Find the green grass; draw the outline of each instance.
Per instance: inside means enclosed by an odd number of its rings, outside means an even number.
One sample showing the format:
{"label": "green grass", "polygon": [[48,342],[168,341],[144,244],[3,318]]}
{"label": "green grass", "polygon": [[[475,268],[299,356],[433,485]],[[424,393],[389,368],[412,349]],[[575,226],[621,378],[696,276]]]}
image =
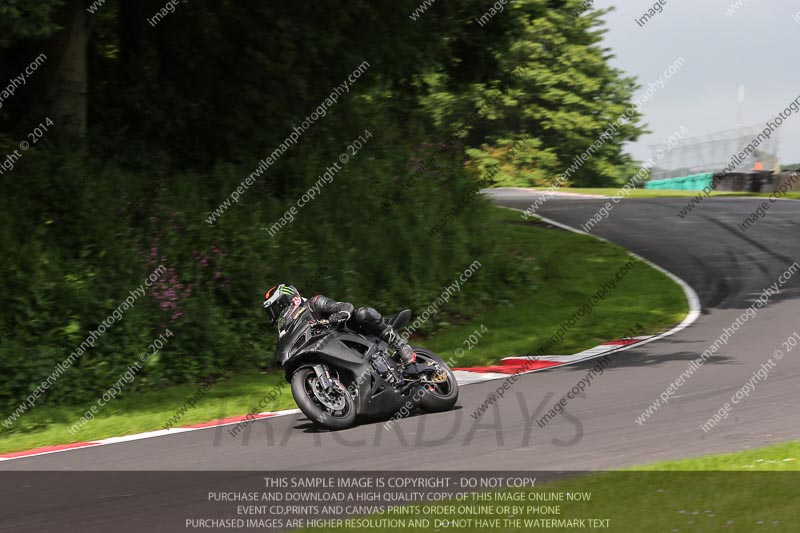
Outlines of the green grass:
{"label": "green grass", "polygon": [[[627,193],[626,197],[635,198],[683,197],[694,197],[701,191],[677,190],[641,189],[635,189]],[[589,194],[612,197],[620,191],[620,188],[565,188],[559,189],[560,192],[571,193]],[[771,193],[732,192],[720,191],[712,191],[710,196],[729,197],[769,197]],[[790,199],[800,199],[800,191],[790,191],[781,196],[781,198]]]}
{"label": "green grass", "polygon": [[[797,491],[797,474],[785,472],[756,472],[747,474],[724,472],[607,472],[542,485],[534,489],[505,491],[523,494],[526,499],[530,493],[588,493],[589,501],[533,502],[482,501],[450,502],[428,506],[425,511],[416,505],[417,512],[409,515],[380,514],[369,517],[375,519],[404,517],[427,518],[431,521],[426,529],[398,525],[402,531],[433,531],[440,527],[439,531],[478,532],[490,531],[517,532],[539,531],[558,532],[608,531],[615,533],[641,533],[660,532],[705,533],[716,531],[731,533],[752,533],[760,531],[796,533],[800,528],[797,523],[800,496]],[[604,527],[562,527],[526,521],[536,519],[590,519],[609,520]],[[437,519],[476,519],[501,520],[493,527],[456,527],[442,528],[433,521]],[[520,519],[520,527],[503,527],[505,518]],[[498,509],[509,505],[527,506],[520,512]],[[325,530],[353,532],[366,530],[343,527]],[[549,512],[530,510],[526,507],[550,506]],[[387,528],[371,528],[370,531],[392,531]],[[461,504],[474,510],[457,509]],[[455,506],[457,511],[448,510],[446,506]]]}
{"label": "green grass", "polygon": [[[437,519],[499,519],[512,518],[533,520],[537,518],[610,520],[606,528],[544,527],[530,524],[519,527],[449,527],[441,531],[477,532],[488,531],[520,532],[534,530],[568,532],[600,530],[622,533],[661,532],[702,533],[713,531],[722,531],[734,533],[751,533],[759,531],[790,532],[800,531],[797,521],[800,495],[797,490],[797,473],[787,471],[799,471],[797,459],[800,454],[800,442],[791,442],[749,451],[658,463],[628,470],[597,473],[541,484],[532,489],[508,489],[494,493],[540,493],[590,493],[590,499],[585,502],[542,502],[472,501],[469,496],[465,502],[452,501],[428,505],[426,513],[416,504],[417,514],[372,514],[373,519],[407,517]],[[501,505],[560,506],[559,514],[536,514],[531,510],[513,514],[496,509]],[[453,514],[446,507],[464,505],[476,511],[462,510]],[[410,527],[401,527],[405,531],[426,531]],[[343,527],[335,531],[358,531],[353,528]],[[478,504],[492,509],[477,509]],[[373,531],[390,531],[375,527]]]}
{"label": "green grass", "polygon": [[[531,353],[559,330],[560,324],[571,317],[604,283],[608,282],[631,257],[624,249],[591,237],[551,228],[539,223],[524,223],[519,214],[508,209],[497,212],[498,222],[506,224],[498,239],[504,239],[513,256],[536,258],[531,267],[531,277],[537,281],[531,291],[474,319],[470,324],[451,327],[420,343],[441,354],[446,359],[457,356],[456,366],[491,363],[504,356]],[[682,289],[665,275],[637,260],[635,265],[589,315],[581,318],[562,340],[547,351],[552,354],[570,354],[625,335],[631,329],[641,325],[641,335],[659,332],[683,319],[688,311],[688,306]],[[472,349],[466,339],[483,324],[487,330]],[[465,351],[460,357],[455,351],[460,349]]]}
{"label": "green grass", "polygon": [[794,441],[756,449],[726,454],[702,456],[695,458],[673,461],[661,462],[634,468],[635,470],[648,471],[730,471],[741,472],[764,471],[800,471],[800,441]]}
{"label": "green grass", "polygon": [[[525,263],[532,285],[512,301],[500,303],[464,324],[442,325],[438,334],[412,341],[438,352],[446,359],[456,357],[456,366],[491,363],[503,356],[530,353],[556,332],[561,322],[567,319],[629,260],[630,256],[617,246],[588,237],[523,221],[519,213],[497,208],[488,223],[496,226],[496,232],[508,254]],[[160,391],[136,394],[111,402],[100,410],[96,417],[73,435],[69,431],[91,405],[51,407],[40,406],[23,415],[11,430],[0,433],[0,453],[42,446],[90,440],[160,429],[198,390],[197,385],[182,385]],[[637,262],[605,299],[596,305],[592,313],[579,320],[549,352],[569,354],[624,335],[638,323],[642,328],[632,333],[655,333],[681,320],[688,310],[682,290],[667,277],[643,263]],[[281,373],[238,375],[215,384],[175,426],[249,413],[261,398],[284,379]],[[260,410],[276,410],[295,407],[288,388],[283,388],[280,396]],[[483,332],[473,348],[464,343],[482,324]],[[479,297],[470,293],[467,281],[460,297]]]}
{"label": "green grass", "polygon": [[[50,445],[91,440],[161,429],[168,421],[199,390],[198,385],[188,384],[168,388],[161,391],[139,393],[110,402],[97,413],[94,420],[87,423],[73,435],[69,431],[91,405],[80,406],[38,407],[25,414],[18,422],[13,433],[3,435],[0,441],[0,453],[15,451]],[[175,427],[249,413],[266,394],[273,390],[280,390],[280,395],[265,408],[258,411],[278,410],[296,407],[288,386],[283,387],[284,380],[282,374],[249,373],[235,376],[215,384],[197,401],[196,406],[185,412]]]}

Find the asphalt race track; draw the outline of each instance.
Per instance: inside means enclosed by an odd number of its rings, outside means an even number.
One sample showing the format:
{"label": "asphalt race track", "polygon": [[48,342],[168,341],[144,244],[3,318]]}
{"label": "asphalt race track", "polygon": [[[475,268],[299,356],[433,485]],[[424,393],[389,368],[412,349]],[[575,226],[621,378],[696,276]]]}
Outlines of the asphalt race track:
{"label": "asphalt race track", "polygon": [[[612,356],[612,363],[581,398],[572,399],[563,415],[541,429],[534,422],[593,367],[592,362],[526,376],[477,422],[470,414],[498,385],[494,381],[462,387],[458,411],[403,419],[387,430],[381,423],[364,425],[336,433],[316,432],[301,414],[254,422],[247,432],[232,438],[224,427],[2,462],[1,470],[442,470],[587,470],[611,468],[708,453],[740,450],[800,437],[800,412],[795,407],[800,371],[800,347],[783,358],[749,397],[740,402],[730,416],[707,434],[699,427],[712,417],[794,331],[800,331],[800,274],[793,278],[702,367],[642,426],[633,422],[763,291],[800,256],[800,210],[796,202],[778,201],[760,221],[743,234],[736,226],[763,200],[736,198],[709,198],[684,220],[676,215],[687,199],[627,199],[615,206],[609,218],[597,225],[592,232],[626,247],[686,280],[699,295],[704,310],[696,323],[674,335]],[[606,200],[555,197],[539,210],[543,216],[577,228],[587,221]],[[521,209],[528,207],[537,193],[519,190],[496,190],[491,193],[496,204]]]}
{"label": "asphalt race track", "polygon": [[[541,429],[534,422],[593,367],[591,362],[522,377],[507,396],[477,421],[470,415],[499,382],[486,382],[462,387],[458,411],[403,419],[388,430],[379,422],[336,433],[316,432],[301,414],[254,422],[246,433],[231,438],[224,427],[2,462],[1,470],[534,470],[593,470],[640,464],[653,461],[750,448],[800,437],[800,411],[796,409],[797,385],[800,380],[800,346],[780,360],[765,381],[759,383],[752,394],[737,405],[730,416],[707,434],[699,427],[724,405],[799,327],[800,274],[793,278],[751,319],[643,425],[633,421],[764,291],[800,256],[800,210],[794,201],[775,202],[766,216],[743,234],[736,226],[763,200],[736,198],[709,198],[684,220],[676,215],[687,199],[627,199],[615,206],[609,218],[598,224],[592,232],[624,246],[686,280],[699,295],[704,312],[694,324],[679,333],[615,355],[605,373],[594,380],[585,397],[572,399],[563,415]],[[577,228],[587,221],[606,200],[555,197],[539,210],[543,216]],[[492,190],[495,203],[522,210],[529,206],[537,193],[519,190]]]}
{"label": "asphalt race track", "polygon": [[[704,365],[642,426],[634,420],[770,285],[800,256],[800,211],[796,202],[777,202],[759,222],[744,234],[735,227],[763,200],[753,199],[708,199],[683,221],[676,214],[686,199],[625,199],[592,232],[634,251],[687,281],[699,295],[704,312],[691,326],[671,336],[613,355],[610,364],[583,396],[570,401],[564,414],[542,428],[534,422],[595,365],[591,362],[523,376],[507,395],[477,421],[470,415],[498,385],[498,380],[462,387],[458,411],[403,419],[387,430],[382,423],[367,424],[337,433],[316,432],[301,414],[257,421],[235,438],[227,433],[230,426],[0,462],[0,471],[62,471],[61,477],[40,478],[46,473],[4,474],[0,495],[9,503],[0,531],[80,530],[85,531],[173,531],[171,517],[195,515],[209,485],[238,484],[264,470],[405,470],[428,471],[444,470],[567,471],[607,469],[708,453],[740,450],[800,437],[800,411],[796,410],[797,384],[800,379],[800,345],[784,357],[727,418],[706,434],[700,427],[738,391],[800,325],[798,310],[800,275],[795,276]],[[579,198],[552,198],[539,210],[544,217],[576,227],[587,221],[606,200]],[[118,472],[99,479],[80,470],[129,471],[182,470],[206,474],[195,484],[191,475],[165,477],[163,473],[128,474],[123,490],[110,483],[124,474]],[[519,190],[498,190],[490,192],[496,204],[521,209],[528,208],[536,194]],[[209,471],[219,471],[219,478],[209,482]]]}

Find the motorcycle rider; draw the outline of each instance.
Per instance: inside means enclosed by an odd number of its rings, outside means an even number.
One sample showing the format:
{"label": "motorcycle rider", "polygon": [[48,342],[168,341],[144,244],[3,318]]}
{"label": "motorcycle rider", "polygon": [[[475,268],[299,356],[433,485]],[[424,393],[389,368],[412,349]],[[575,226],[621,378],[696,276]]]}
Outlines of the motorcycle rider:
{"label": "motorcycle rider", "polygon": [[281,337],[296,320],[300,319],[305,306],[316,320],[327,320],[331,322],[346,322],[354,329],[375,335],[387,342],[396,351],[404,367],[416,361],[416,355],[406,340],[389,325],[384,322],[381,314],[372,307],[360,307],[356,309],[351,303],[336,301],[322,295],[317,295],[310,299],[304,299],[293,285],[281,284],[271,288],[266,292],[263,305],[273,323],[277,325]]}

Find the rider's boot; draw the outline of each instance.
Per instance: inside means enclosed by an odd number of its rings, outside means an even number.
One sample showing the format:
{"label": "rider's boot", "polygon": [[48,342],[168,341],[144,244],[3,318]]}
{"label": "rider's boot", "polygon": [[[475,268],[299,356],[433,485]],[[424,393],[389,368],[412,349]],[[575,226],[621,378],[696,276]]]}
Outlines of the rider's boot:
{"label": "rider's boot", "polygon": [[384,333],[383,337],[386,338],[391,347],[394,349],[401,363],[404,368],[412,364],[416,361],[416,355],[411,347],[405,339],[390,327],[387,327]]}

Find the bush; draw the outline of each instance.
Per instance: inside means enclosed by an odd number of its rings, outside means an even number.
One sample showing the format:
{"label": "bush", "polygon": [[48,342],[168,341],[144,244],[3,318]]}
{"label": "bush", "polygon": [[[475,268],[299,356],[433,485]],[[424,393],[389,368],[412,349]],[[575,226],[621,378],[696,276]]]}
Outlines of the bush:
{"label": "bush", "polygon": [[[83,161],[77,154],[28,152],[4,184],[9,193],[2,198],[0,243],[7,252],[0,324],[17,323],[2,340],[0,359],[8,377],[0,386],[0,402],[10,412],[29,394],[161,264],[166,271],[38,401],[42,403],[91,402],[111,386],[153,339],[169,327],[174,336],[121,393],[202,379],[215,366],[243,370],[268,365],[276,337],[260,306],[265,290],[278,282],[294,283],[307,295],[318,293],[391,312],[407,306],[421,312],[476,259],[482,266],[468,282],[471,298],[453,298],[437,319],[425,325],[423,331],[436,327],[445,317],[466,316],[513,293],[525,281],[518,268],[500,255],[484,223],[489,204],[475,193],[475,178],[469,175],[457,150],[431,146],[405,151],[394,128],[373,122],[369,127],[372,137],[315,197],[272,237],[266,229],[274,224],[365,129],[362,125],[341,129],[335,139],[324,130],[309,134],[273,172],[294,177],[290,190],[277,191],[270,176],[263,176],[211,225],[205,220],[254,168],[221,164],[207,174],[133,171],[113,162]],[[446,211],[453,218],[432,233]],[[424,171],[415,166],[424,160],[433,161]]]}

